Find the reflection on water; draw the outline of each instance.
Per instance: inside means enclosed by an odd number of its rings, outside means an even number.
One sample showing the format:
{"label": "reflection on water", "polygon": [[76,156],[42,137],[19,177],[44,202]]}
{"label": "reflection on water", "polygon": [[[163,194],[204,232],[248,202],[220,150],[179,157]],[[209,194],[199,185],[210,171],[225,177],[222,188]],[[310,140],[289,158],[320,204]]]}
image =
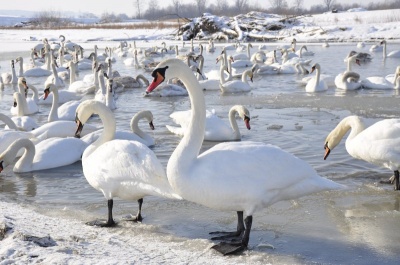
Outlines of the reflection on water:
{"label": "reflection on water", "polygon": [[[399,252],[400,233],[399,192],[391,191],[392,187],[379,185],[379,180],[389,178],[392,172],[352,158],[347,154],[343,140],[326,161],[323,160],[325,138],[343,117],[354,114],[363,116],[369,125],[383,118],[400,117],[399,90],[372,90],[342,91],[331,88],[325,92],[314,94],[304,92],[304,88],[296,82],[304,76],[290,75],[270,75],[254,78],[251,92],[234,95],[230,94],[223,95],[218,91],[205,91],[207,109],[214,109],[222,119],[227,120],[227,113],[233,104],[245,104],[251,113],[251,131],[247,130],[239,123],[244,140],[260,141],[277,145],[310,163],[322,175],[349,186],[348,191],[313,195],[292,202],[281,202],[261,212],[256,215],[250,245],[255,246],[266,241],[277,247],[275,261],[280,261],[279,255],[299,255],[312,262],[335,260],[339,263],[347,263],[333,254],[345,252],[363,257],[373,263],[379,263],[384,257],[389,264]],[[106,216],[106,204],[102,194],[92,188],[83,176],[80,161],[72,165],[55,169],[15,175],[10,168],[0,174],[0,198],[28,204],[48,214],[74,217],[84,221]],[[145,197],[143,210],[146,224],[157,226],[161,231],[189,238],[207,238],[208,231],[235,226],[235,213],[218,212],[186,201],[174,201],[152,197]],[[149,132],[156,140],[154,151],[165,166],[180,138],[170,133],[164,125],[173,124],[169,116],[172,112],[190,108],[188,97],[156,98],[143,96],[144,89],[132,89],[118,95],[116,114],[118,130],[129,130],[130,119],[137,111],[147,109],[153,111],[155,130]],[[311,59],[320,64],[322,73],[334,76],[347,67],[343,60],[350,50],[355,50],[355,44],[333,45],[327,49],[310,43],[308,48],[317,54]],[[395,59],[381,60],[381,54],[376,54],[372,62],[353,67],[362,77],[391,75],[400,62]],[[115,200],[115,218],[136,212],[137,203]],[[12,103],[12,93],[17,89],[7,85],[1,93],[1,112],[8,114]],[[205,74],[219,69],[214,60],[221,50],[221,44],[217,44],[217,51],[213,54],[205,53]],[[113,67],[123,75],[136,76],[140,71],[125,66],[121,57]],[[46,123],[50,106],[41,105],[39,113],[32,116],[41,124]],[[0,57],[1,70],[9,69],[9,60],[16,57],[17,53],[3,53]],[[36,86],[41,95],[45,78],[28,78],[28,82]],[[86,53],[90,53],[95,43],[83,43]],[[217,143],[204,142],[202,152]],[[95,125],[101,125],[97,116],[89,121]],[[120,43],[97,43],[100,49],[107,44],[116,46]],[[28,57],[28,49],[34,44],[24,43],[27,49],[23,57]],[[90,71],[82,71],[78,77],[81,78]],[[321,253],[321,245],[330,250]],[[140,126],[146,130],[148,126],[143,122]],[[150,78],[150,73],[144,72],[145,77]],[[305,262],[300,258],[294,262]],[[362,259],[353,262],[364,263]],[[256,249],[262,253],[269,251]],[[269,43],[272,49],[276,44]],[[93,96],[86,94],[85,99]],[[153,43],[142,44],[149,46]]]}

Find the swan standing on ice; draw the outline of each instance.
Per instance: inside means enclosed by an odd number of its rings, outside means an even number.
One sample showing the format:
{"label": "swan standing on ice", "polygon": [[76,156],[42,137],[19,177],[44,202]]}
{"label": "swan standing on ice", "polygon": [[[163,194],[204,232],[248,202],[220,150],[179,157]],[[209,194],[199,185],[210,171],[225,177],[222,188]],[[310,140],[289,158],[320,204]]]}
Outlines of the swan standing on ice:
{"label": "swan standing on ice", "polygon": [[[247,108],[241,105],[234,105],[230,110],[228,115],[229,119],[230,125],[229,125],[217,116],[214,111],[206,111],[206,120],[204,140],[209,141],[241,141],[241,136],[240,131],[236,119],[236,113],[243,120],[245,124],[247,129],[250,130],[250,114]],[[183,136],[190,122],[191,114],[191,109],[186,111],[181,111],[175,112],[170,115],[174,122],[180,125],[181,127],[166,125],[167,129],[171,132],[178,135]]]}
{"label": "swan standing on ice", "polygon": [[[279,201],[294,199],[319,191],[342,188],[342,186],[330,180],[320,177],[310,165],[291,154],[275,146],[249,141],[220,143],[199,155],[204,138],[206,118],[206,108],[204,94],[197,80],[189,68],[182,62],[176,59],[167,59],[160,63],[152,73],[153,80],[146,92],[150,92],[162,82],[171,78],[178,77],[187,87],[192,108],[190,123],[182,139],[168,161],[167,170],[168,180],[175,191],[185,199],[214,209],[228,211],[236,211],[238,218],[237,232],[212,239],[229,240],[211,247],[225,255],[236,253],[244,250],[248,246],[253,218],[253,214]],[[228,239],[239,238],[239,243],[234,243]]]}
{"label": "swan standing on ice", "polygon": [[379,121],[367,128],[365,126],[362,120],[357,116],[350,116],[345,118],[337,125],[335,129],[330,132],[325,141],[325,150],[324,161],[330,153],[340,142],[349,129],[350,133],[346,140],[346,150],[354,158],[363,160],[378,166],[390,169],[394,172],[394,190],[400,190],[399,176],[400,162],[400,119],[387,119]]}
{"label": "swan standing on ice", "polygon": [[116,225],[112,215],[113,201],[114,196],[126,200],[137,200],[139,205],[139,210],[136,216],[132,221],[142,221],[141,210],[144,196],[150,195],[161,196],[171,198],[181,198],[174,193],[169,183],[162,165],[154,153],[147,146],[135,141],[123,140],[115,140],[114,138],[116,127],[115,117],[109,108],[99,101],[93,100],[86,100],[77,108],[76,120],[78,127],[76,135],[79,136],[80,131],[91,115],[98,114],[103,123],[104,127],[102,135],[84,151],[82,158],[82,164],[84,176],[92,187],[103,193],[108,202],[108,220],[104,223],[97,220],[86,224],[109,227]]}
{"label": "swan standing on ice", "polygon": [[305,88],[305,91],[308,92],[318,92],[325,91],[329,88],[328,87],[325,81],[320,79],[320,65],[317,63],[313,65],[311,69],[311,73],[313,73],[315,70],[316,72],[315,78],[309,80]]}

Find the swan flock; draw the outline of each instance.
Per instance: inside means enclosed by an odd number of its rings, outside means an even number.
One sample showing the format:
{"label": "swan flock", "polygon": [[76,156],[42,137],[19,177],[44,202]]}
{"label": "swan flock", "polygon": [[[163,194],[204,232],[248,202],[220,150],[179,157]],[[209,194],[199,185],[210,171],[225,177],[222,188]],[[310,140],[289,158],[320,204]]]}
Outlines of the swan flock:
{"label": "swan flock", "polygon": [[[23,59],[18,57],[21,73],[18,80],[13,59],[12,73],[5,77],[8,84],[18,84],[19,90],[13,94],[15,103],[10,109],[11,114],[18,117],[18,121],[2,114],[0,119],[9,126],[0,133],[0,171],[10,165],[14,172],[28,172],[64,166],[81,160],[83,174],[89,184],[103,195],[108,204],[107,220],[96,220],[86,223],[93,226],[112,227],[118,225],[113,216],[114,198],[138,202],[138,212],[125,221],[143,222],[142,208],[145,196],[155,196],[177,200],[186,200],[219,211],[234,211],[237,217],[236,230],[231,232],[214,231],[210,240],[217,241],[211,248],[224,255],[240,253],[248,248],[252,226],[255,214],[280,201],[297,199],[314,193],[346,189],[345,186],[319,175],[308,163],[277,146],[267,143],[243,140],[236,119],[236,114],[244,123],[244,127],[250,131],[250,112],[244,105],[234,105],[229,111],[229,125],[224,123],[214,112],[206,109],[205,90],[219,90],[223,93],[249,92],[253,89],[248,82],[247,77],[252,81],[253,75],[262,75],[262,70],[275,74],[283,73],[284,66],[293,70],[297,68],[288,64],[264,64],[266,57],[257,62],[251,61],[250,44],[243,48],[247,53],[242,59],[236,56],[235,60],[249,60],[251,69],[242,70],[241,80],[232,80],[232,67],[224,50],[226,64],[222,62],[217,80],[210,79],[210,88],[204,89],[206,80],[198,80],[204,74],[202,65],[194,71],[195,65],[188,66],[189,57],[164,59],[153,64],[150,71],[153,79],[149,82],[142,74],[135,78],[111,72],[111,65],[107,67],[109,72],[104,74],[101,66],[93,58],[93,79],[88,86],[82,86],[83,80],[75,80],[75,66],[68,63],[71,77],[69,89],[62,89],[69,83],[59,80],[55,64],[51,64],[48,70],[36,67],[23,71]],[[170,116],[177,126],[166,125],[167,130],[181,137],[165,168],[152,149],[157,143],[151,136],[139,129],[138,121],[144,118],[154,130],[152,113],[148,111],[138,111],[131,121],[132,132],[118,131],[116,127],[117,119],[114,115],[116,94],[129,89],[146,88],[144,96],[149,96],[156,91],[163,96],[171,94],[171,86],[180,91],[171,96],[189,96],[191,110],[172,113]],[[389,181],[396,190],[400,190],[399,170],[400,166],[400,119],[385,119],[366,128],[361,118],[357,116],[350,116],[343,119],[328,135],[324,143],[324,161],[349,131],[345,148],[350,156],[390,170],[395,174]],[[334,86],[344,90],[353,90],[385,82],[388,88],[398,89],[400,85],[400,68],[396,69],[393,80],[389,81],[382,77],[360,80],[360,75],[350,69],[352,64],[359,64],[357,57],[349,57],[347,70],[337,75]],[[306,83],[305,92],[310,93],[327,91],[330,84],[322,77],[320,63],[315,63],[310,70],[316,76]],[[20,126],[20,120],[40,112],[40,104],[52,104],[47,123],[41,126],[36,125]],[[27,84],[26,77],[37,76],[45,71],[52,72],[51,80],[46,81],[43,95],[39,100],[37,88]],[[201,153],[203,141],[221,142]],[[397,52],[386,53],[386,42],[382,42],[384,49],[384,58],[397,57]],[[98,117],[102,124],[101,128],[90,124],[92,116]],[[128,54],[128,46],[121,43],[119,47],[121,53]],[[98,94],[98,98],[82,100],[83,95]],[[28,88],[35,93],[31,99],[26,97]],[[106,61],[110,65],[112,53],[109,48]],[[156,58],[157,50],[143,52]],[[315,54],[304,54],[300,48],[298,58]],[[75,59],[78,63],[78,46],[71,46],[77,52]],[[106,103],[111,100],[115,103],[113,108]],[[135,56],[139,53],[140,49],[134,49]],[[211,42],[208,51],[215,48]],[[164,46],[162,53],[169,51]],[[80,66],[86,58],[81,58]],[[289,49],[283,53],[289,55]],[[230,75],[226,79],[225,71]],[[107,86],[103,83],[107,77]],[[179,80],[173,85],[172,80]]]}

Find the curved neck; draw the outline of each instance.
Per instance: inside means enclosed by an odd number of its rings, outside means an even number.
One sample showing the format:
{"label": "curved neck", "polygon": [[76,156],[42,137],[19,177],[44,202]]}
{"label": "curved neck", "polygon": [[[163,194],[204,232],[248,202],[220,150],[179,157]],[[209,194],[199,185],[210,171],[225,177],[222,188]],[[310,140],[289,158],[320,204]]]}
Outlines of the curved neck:
{"label": "curved neck", "polygon": [[149,84],[149,82],[147,78],[141,74],[139,74],[136,78],[136,79],[140,85],[140,87],[143,87],[144,85],[148,86]]}
{"label": "curved neck", "polygon": [[97,75],[99,80],[99,89],[101,89],[102,94],[105,95],[106,95],[106,89],[104,77],[104,73],[102,69],[100,69]]}
{"label": "curved neck", "polygon": [[15,172],[21,172],[30,171],[33,161],[35,154],[35,147],[31,140],[27,139],[21,139],[17,141],[16,141],[8,148],[10,156],[14,158],[17,156],[18,151],[22,148],[26,149],[25,150],[23,154],[18,160],[15,164],[14,169]]}
{"label": "curved neck", "polygon": [[34,67],[36,66],[35,59],[35,51],[32,47],[30,55],[31,56],[31,60]]}
{"label": "curved neck", "polygon": [[250,42],[247,46],[247,54],[248,58],[251,58],[250,47],[251,47]]}
{"label": "curved neck", "polygon": [[51,109],[49,113],[48,120],[48,122],[56,121],[59,120],[58,113],[59,101],[59,97],[58,90],[55,86],[51,86],[51,91],[53,94],[52,104]]}
{"label": "curved neck", "polygon": [[251,70],[247,70],[242,73],[241,81],[247,84],[248,84],[247,76],[250,74]]}
{"label": "curved neck", "polygon": [[320,67],[316,67],[316,85],[318,85],[320,80]]}
{"label": "curved neck", "polygon": [[153,118],[152,113],[149,111],[141,111],[136,114],[135,114],[131,120],[130,127],[131,125],[131,130],[136,134],[143,139],[149,139],[150,136],[146,133],[144,132],[140,129],[138,124],[140,119],[146,119],[149,123],[152,122]]}
{"label": "curved neck", "polygon": [[85,150],[83,154],[82,159],[89,156],[92,153],[100,146],[104,143],[114,139],[115,138],[116,124],[115,118],[113,114],[109,108],[103,104],[100,104],[95,106],[100,106],[102,107],[98,107],[94,110],[93,114],[98,114],[103,124],[103,129],[102,133],[98,139],[88,147]]}
{"label": "curved neck", "polygon": [[31,98],[35,103],[39,101],[39,95],[38,91],[36,87],[32,85],[29,85],[29,88],[32,90],[33,94]]}
{"label": "curved neck", "polygon": [[192,162],[196,160],[203,142],[205,131],[206,109],[203,91],[191,70],[186,66],[180,63],[175,71],[177,71],[175,76],[179,77],[185,86],[187,88],[191,104],[191,120],[183,137],[176,149],[175,149],[168,162],[167,169],[167,176],[172,178],[179,177],[178,172],[189,167]]}
{"label": "curved neck", "polygon": [[18,129],[16,125],[12,119],[8,116],[2,113],[0,113],[0,120],[4,123],[5,123],[6,126],[8,126],[8,128],[14,130],[18,130]]}
{"label": "curved neck", "polygon": [[352,60],[350,57],[347,61],[347,71],[352,71]]}
{"label": "curved neck", "polygon": [[237,139],[237,140],[241,138],[241,136],[236,119],[236,114],[238,114],[238,110],[235,105],[234,107],[231,108],[229,112],[229,119],[231,126],[231,127],[233,130],[235,139]]}
{"label": "curved neck", "polygon": [[347,131],[351,130],[349,135],[346,141],[348,141],[352,139],[365,129],[365,126],[359,117],[355,116],[351,116],[342,120],[337,127],[338,129],[338,133],[339,139],[342,139],[347,132]]}
{"label": "curved neck", "polygon": [[228,81],[230,80],[225,77],[225,75],[224,70],[225,72],[225,66],[222,64],[221,63],[220,70],[220,82],[221,84],[225,84]]}
{"label": "curved neck", "polygon": [[11,82],[14,84],[15,84],[19,81],[18,80],[16,73],[15,66],[13,63],[11,68],[12,72],[12,77],[11,81],[12,80]]}

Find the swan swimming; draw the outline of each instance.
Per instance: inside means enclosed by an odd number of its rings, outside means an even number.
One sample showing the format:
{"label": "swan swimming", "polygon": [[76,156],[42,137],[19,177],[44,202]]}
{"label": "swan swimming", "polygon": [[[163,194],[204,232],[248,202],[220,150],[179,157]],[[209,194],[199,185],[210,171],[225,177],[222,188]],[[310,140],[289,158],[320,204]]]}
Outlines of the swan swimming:
{"label": "swan swimming", "polygon": [[205,132],[206,110],[204,94],[196,78],[189,68],[182,61],[175,59],[166,59],[160,63],[152,73],[153,81],[145,92],[149,93],[165,80],[177,77],[186,85],[192,107],[191,120],[184,136],[169,159],[167,167],[167,175],[169,182],[173,188],[182,198],[217,210],[236,211],[238,218],[237,232],[212,239],[224,240],[236,237],[240,241],[236,243],[231,241],[223,242],[213,246],[212,248],[225,255],[236,253],[245,250],[248,246],[253,218],[253,214],[279,201],[294,199],[316,192],[333,189],[339,189],[343,186],[320,176],[309,164],[276,146],[250,141],[220,143],[199,155]]}
{"label": "swan swimming", "polygon": [[[230,124],[230,126],[216,115],[214,111],[206,111],[206,124],[204,140],[209,141],[241,141],[241,136],[239,128],[235,117],[237,113],[242,120],[243,120],[245,124],[247,129],[250,130],[250,114],[247,108],[241,105],[234,105],[230,110],[228,115]],[[191,110],[185,111],[180,111],[172,113],[170,116],[177,124],[181,125],[181,127],[166,125],[167,129],[171,132],[181,136],[183,136],[190,122]]]}
{"label": "swan swimming", "polygon": [[400,162],[400,119],[387,119],[379,121],[367,128],[365,126],[361,118],[357,116],[349,116],[345,118],[330,132],[325,141],[325,150],[324,161],[330,153],[340,142],[349,129],[350,133],[346,140],[346,149],[349,154],[356,159],[360,159],[381,167],[387,168],[393,171],[395,176],[394,181],[394,190],[400,190],[399,176]]}
{"label": "swan swimming", "polygon": [[98,114],[103,123],[104,127],[102,135],[93,143],[86,148],[82,157],[82,164],[84,176],[92,187],[103,193],[108,202],[108,219],[105,223],[97,220],[86,224],[107,227],[115,226],[116,224],[112,216],[113,198],[116,197],[127,200],[137,200],[139,205],[139,210],[136,216],[132,221],[142,221],[141,210],[144,196],[151,195],[160,196],[179,199],[180,197],[174,193],[169,183],[162,165],[154,153],[146,146],[136,141],[122,140],[118,140],[114,139],[116,127],[116,121],[113,113],[107,106],[100,102],[95,100],[86,100],[79,105],[76,114],[76,120],[78,127],[75,135],[79,137],[80,132],[88,119],[94,114]]}

